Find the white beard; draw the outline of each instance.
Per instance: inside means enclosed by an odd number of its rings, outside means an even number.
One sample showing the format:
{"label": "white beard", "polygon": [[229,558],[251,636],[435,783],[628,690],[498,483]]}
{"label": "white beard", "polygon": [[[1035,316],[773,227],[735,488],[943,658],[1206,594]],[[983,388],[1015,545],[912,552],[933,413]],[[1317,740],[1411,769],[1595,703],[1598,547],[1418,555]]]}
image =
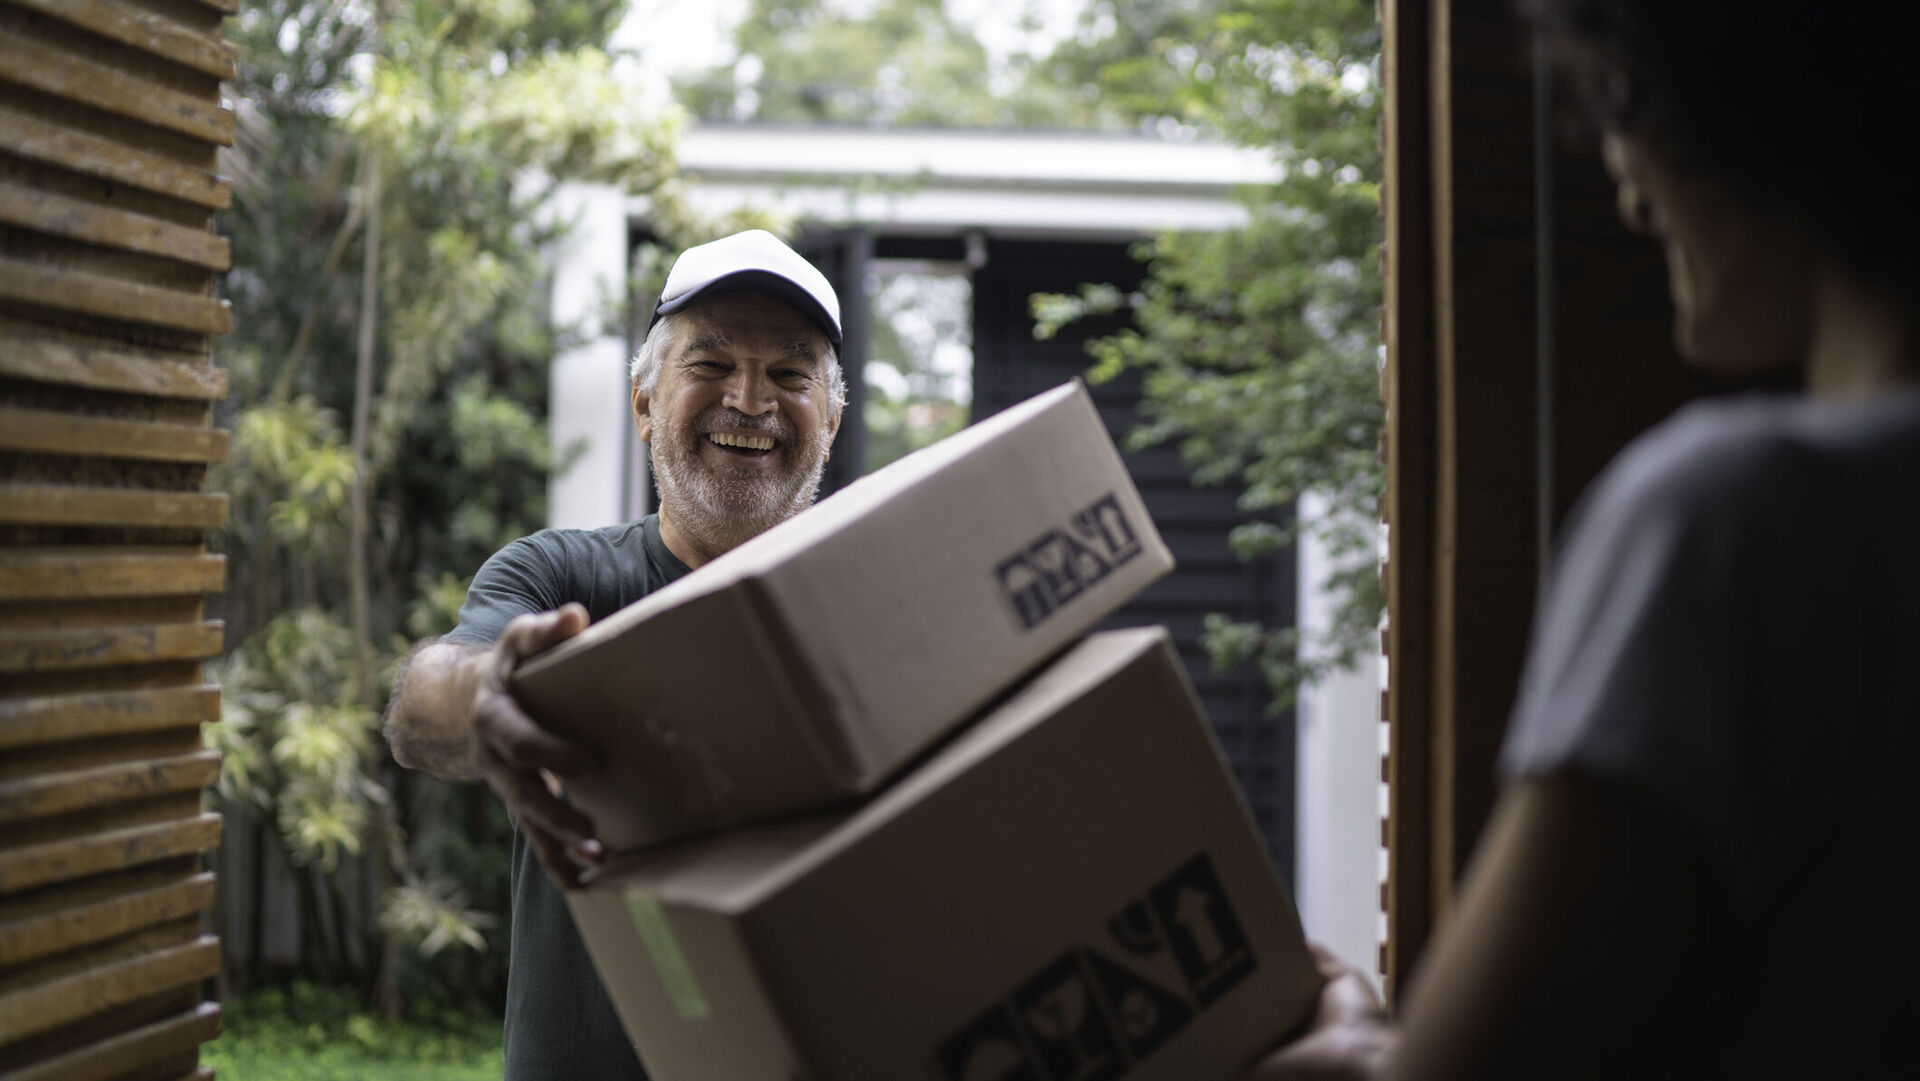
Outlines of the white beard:
{"label": "white beard", "polygon": [[776,470],[711,468],[701,454],[710,425],[702,422],[732,411],[717,406],[685,426],[655,418],[649,450],[661,508],[684,536],[712,556],[728,551],[807,508],[814,501],[828,456],[833,431],[824,425],[810,447],[799,445],[782,422],[760,423],[735,415],[725,428],[770,434],[780,441],[772,453],[783,458]]}

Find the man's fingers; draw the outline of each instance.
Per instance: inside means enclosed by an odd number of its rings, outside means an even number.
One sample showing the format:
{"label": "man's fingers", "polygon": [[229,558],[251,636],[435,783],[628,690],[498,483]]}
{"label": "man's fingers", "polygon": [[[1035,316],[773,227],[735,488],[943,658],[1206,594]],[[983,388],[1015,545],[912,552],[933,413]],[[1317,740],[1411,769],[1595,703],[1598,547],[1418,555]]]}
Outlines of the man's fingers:
{"label": "man's fingers", "polygon": [[489,783],[522,825],[533,824],[560,843],[587,851],[587,845],[595,840],[592,821],[577,809],[550,792],[538,773],[517,771],[506,767],[496,761],[483,766]]}
{"label": "man's fingers", "polygon": [[1324,983],[1316,1016],[1322,1019],[1352,1019],[1384,1015],[1384,1009],[1367,976],[1318,943],[1308,942],[1308,947]]}
{"label": "man's fingers", "polygon": [[1377,1076],[1393,1049],[1396,1035],[1385,1021],[1375,1020],[1344,1022],[1316,1030],[1304,1038],[1280,1048],[1260,1061],[1239,1081],[1368,1081]]}
{"label": "man's fingers", "polygon": [[583,871],[568,856],[564,845],[533,824],[522,822],[521,830],[540,862],[563,889],[578,889]]}
{"label": "man's fingers", "polygon": [[1239,1081],[1363,1081],[1374,1076],[1390,1053],[1396,1037],[1368,977],[1318,944],[1309,943],[1309,948],[1324,981],[1315,1012],[1290,1041],[1263,1059]]}
{"label": "man's fingers", "polygon": [[582,774],[599,764],[589,749],[550,732],[527,715],[505,687],[516,664],[580,633],[589,623],[585,607],[571,602],[553,611],[518,616],[508,624],[493,649],[491,666],[484,668],[473,716],[475,756],[489,784],[505,802],[540,863],[562,888],[577,888],[581,874],[580,861],[597,862],[604,855],[589,818],[550,791],[540,771],[564,776]]}
{"label": "man's fingers", "polygon": [[560,775],[576,775],[590,770],[600,762],[589,750],[546,729],[526,714],[511,696],[502,691],[488,689],[482,691],[476,705],[473,725],[475,738],[488,755],[517,771],[544,769]]}
{"label": "man's fingers", "polygon": [[1355,971],[1348,970],[1335,975],[1327,984],[1320,1001],[1319,1013],[1322,1018],[1337,1022],[1355,1022],[1381,1018],[1385,1015],[1380,1001],[1369,983]]}
{"label": "man's fingers", "polygon": [[501,634],[498,644],[501,652],[514,662],[534,655],[578,634],[588,623],[586,608],[577,603],[569,603],[553,611],[521,615],[512,620]]}

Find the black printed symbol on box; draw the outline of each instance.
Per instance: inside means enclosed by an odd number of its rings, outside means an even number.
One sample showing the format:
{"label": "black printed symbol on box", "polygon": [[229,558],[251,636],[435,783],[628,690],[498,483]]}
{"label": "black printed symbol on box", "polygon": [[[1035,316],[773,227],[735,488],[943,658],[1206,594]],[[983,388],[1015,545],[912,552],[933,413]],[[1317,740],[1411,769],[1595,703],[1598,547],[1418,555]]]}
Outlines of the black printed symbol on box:
{"label": "black printed symbol on box", "polygon": [[1069,534],[1056,530],[1048,533],[1032,544],[1027,551],[1028,560],[1038,572],[1056,605],[1072,600],[1111,571],[1111,565]]}
{"label": "black printed symbol on box", "polygon": [[1111,1007],[1115,1022],[1132,1058],[1137,1061],[1145,1058],[1188,1024],[1194,1016],[1194,1009],[1175,993],[1090,949],[1086,955],[1104,999]]}
{"label": "black printed symbol on box", "polygon": [[1164,943],[1150,914],[1143,901],[1135,901],[1108,920],[1108,930],[1115,943],[1135,954],[1150,955],[1163,948]]}
{"label": "black printed symbol on box", "polygon": [[1084,536],[1091,538],[1097,535],[1102,541],[1114,564],[1124,563],[1140,553],[1141,546],[1131,526],[1127,521],[1114,494],[1110,493],[1075,516],[1074,527]]}
{"label": "black printed symbol on box", "polygon": [[1029,628],[1041,622],[1052,611],[1052,604],[1038,575],[1021,554],[999,564],[996,570],[1002,592],[1006,596],[1022,626]]}
{"label": "black printed symbol on box", "polygon": [[1109,493],[1070,516],[1065,529],[1050,529],[1015,553],[994,566],[1000,588],[1023,627],[1031,628],[1143,551],[1141,543],[1123,513],[1116,495]]}
{"label": "black printed symbol on box", "polygon": [[941,1045],[936,1055],[942,1077],[950,1081],[1047,1081],[1029,1059],[1012,1020],[1003,1005],[996,1003],[970,1024]]}
{"label": "black printed symbol on box", "polygon": [[1038,1057],[1052,1081],[1109,1081],[1124,1074],[1128,1065],[1089,982],[1073,951],[1063,955],[1014,992],[1013,1009],[1032,1040]]}
{"label": "black printed symbol on box", "polygon": [[1155,885],[1148,898],[1160,923],[1166,932],[1175,956],[1199,1006],[1205,1008],[1255,969],[1255,960],[1249,944],[1209,859],[1202,853]]}
{"label": "black printed symbol on box", "polygon": [[[1173,871],[1105,923],[1117,954],[1083,945],[1056,957],[939,1046],[935,1054],[935,1076],[943,1081],[1111,1081],[1121,1077],[1191,1024],[1201,1011],[1257,969],[1255,957],[1209,858],[1203,852]],[[1186,994],[1148,974],[1176,972],[1187,983]]]}

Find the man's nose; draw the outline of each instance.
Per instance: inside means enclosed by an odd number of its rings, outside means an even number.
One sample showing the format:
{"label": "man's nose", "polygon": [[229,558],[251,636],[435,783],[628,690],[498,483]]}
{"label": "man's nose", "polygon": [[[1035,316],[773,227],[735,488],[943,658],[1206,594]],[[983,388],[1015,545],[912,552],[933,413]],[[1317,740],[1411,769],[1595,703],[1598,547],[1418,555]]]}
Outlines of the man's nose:
{"label": "man's nose", "polygon": [[757,416],[772,411],[776,405],[772,381],[765,373],[747,365],[741,365],[732,372],[726,383],[723,404],[741,413],[751,416]]}

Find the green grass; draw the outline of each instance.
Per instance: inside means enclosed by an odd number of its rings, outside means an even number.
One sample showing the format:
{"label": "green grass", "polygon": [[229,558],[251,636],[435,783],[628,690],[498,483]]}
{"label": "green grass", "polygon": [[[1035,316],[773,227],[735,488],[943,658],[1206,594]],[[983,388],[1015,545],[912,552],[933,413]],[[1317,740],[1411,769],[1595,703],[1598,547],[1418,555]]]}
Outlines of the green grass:
{"label": "green grass", "polygon": [[389,1081],[497,1081],[504,1074],[499,1017],[442,1007],[410,1006],[404,1018],[391,1022],[363,1010],[353,990],[296,983],[288,988],[266,988],[222,1005],[222,1035],[202,1049],[202,1064],[213,1067],[222,1081],[358,1081],[374,1077]]}

